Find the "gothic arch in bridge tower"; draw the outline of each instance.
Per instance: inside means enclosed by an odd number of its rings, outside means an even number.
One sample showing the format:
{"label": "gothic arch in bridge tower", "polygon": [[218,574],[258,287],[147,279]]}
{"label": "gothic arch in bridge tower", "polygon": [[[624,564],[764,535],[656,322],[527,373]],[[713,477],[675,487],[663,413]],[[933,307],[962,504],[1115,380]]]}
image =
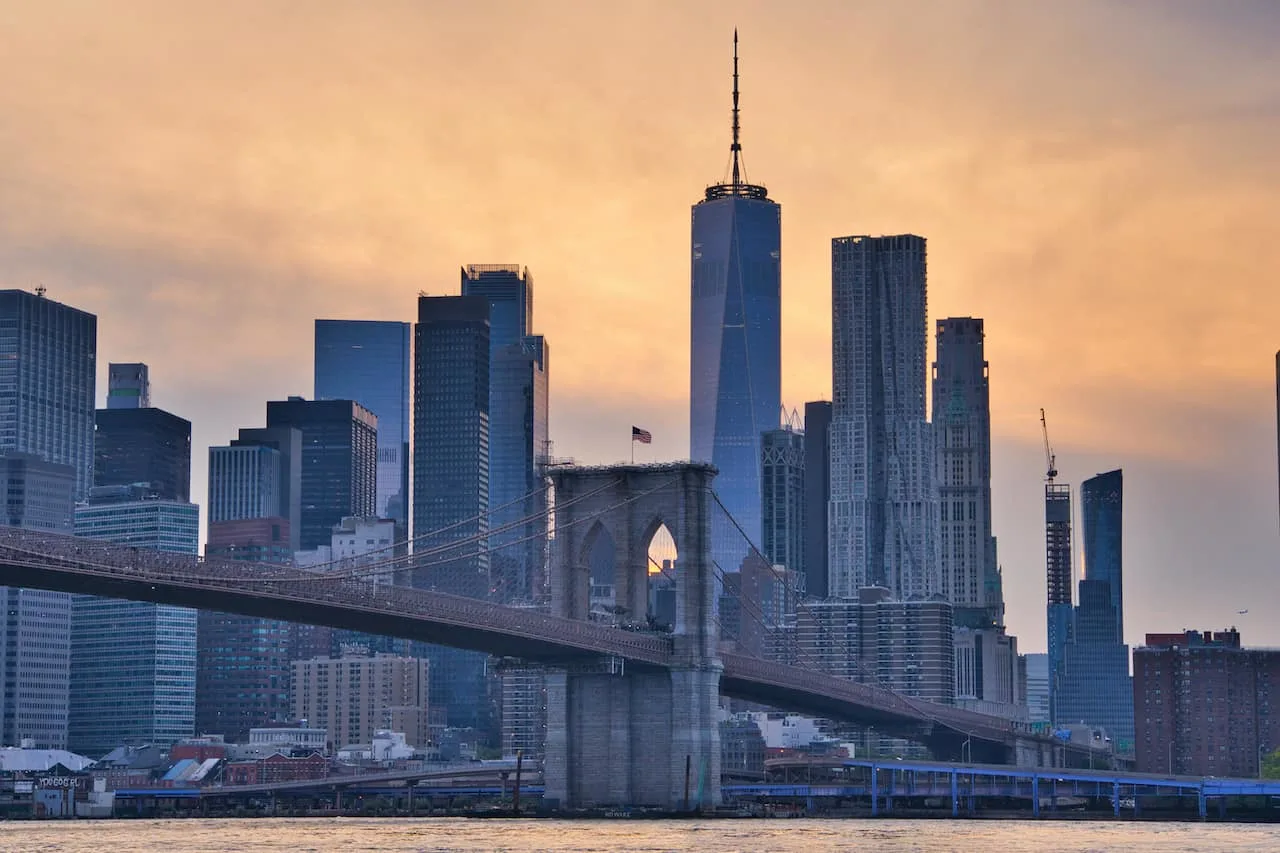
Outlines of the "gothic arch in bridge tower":
{"label": "gothic arch in bridge tower", "polygon": [[552,614],[565,618],[590,621],[591,558],[604,536],[612,541],[612,580],[615,602],[631,628],[642,628],[649,613],[648,552],[655,535],[665,526],[680,557],[680,570],[675,573],[675,618],[671,633],[672,665],[663,670],[613,667],[552,669],[547,678],[547,741],[544,774],[547,798],[568,807],[614,804],[651,805],[682,809],[687,782],[692,806],[712,807],[719,802],[720,751],[717,714],[720,672],[715,606],[716,587],[710,551],[713,467],[702,463],[560,468],[550,472],[555,494],[555,533],[549,577]]}

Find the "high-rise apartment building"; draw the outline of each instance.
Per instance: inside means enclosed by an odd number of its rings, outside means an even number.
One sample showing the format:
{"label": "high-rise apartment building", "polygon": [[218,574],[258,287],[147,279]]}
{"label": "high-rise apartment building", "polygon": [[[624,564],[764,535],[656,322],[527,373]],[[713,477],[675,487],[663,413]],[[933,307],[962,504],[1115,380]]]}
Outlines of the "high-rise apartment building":
{"label": "high-rise apartment building", "polygon": [[315,323],[314,360],[314,396],[316,400],[354,400],[377,417],[377,474],[375,514],[398,521],[404,534],[408,532],[411,363],[411,324],[402,322],[317,319]]}
{"label": "high-rise apartment building", "polygon": [[[61,749],[67,747],[69,686],[71,595],[65,593],[0,586],[0,711],[0,746],[17,746],[28,737],[40,749]],[[46,532],[71,534],[77,473],[71,466],[48,462],[31,454],[11,453],[0,456],[0,495],[4,496],[3,524]]]}
{"label": "high-rise apartment building", "polygon": [[849,599],[865,586],[883,586],[900,600],[926,599],[942,591],[936,544],[938,510],[932,433],[926,418],[926,240],[920,236],[904,235],[884,237],[852,236],[832,239],[833,340],[833,416],[831,428],[831,497],[829,505],[829,566],[831,595]]}
{"label": "high-rise apartment building", "polygon": [[346,517],[373,516],[376,510],[377,444],[378,419],[372,412],[353,400],[327,400],[307,401],[300,397],[292,397],[285,401],[273,401],[267,403],[267,429],[292,427],[302,433],[300,549],[307,550],[328,544],[332,527]]}
{"label": "high-rise apartment building", "polygon": [[76,500],[84,499],[93,483],[93,464],[97,317],[46,298],[40,291],[2,290],[0,294],[0,453],[27,453],[57,464],[70,465],[76,473]]}
{"label": "high-rise apartment building", "polygon": [[1065,647],[1071,640],[1074,615],[1072,603],[1074,576],[1072,553],[1072,497],[1070,485],[1049,480],[1045,486],[1046,566],[1047,609],[1047,649],[1050,720],[1059,722],[1057,709]]}
{"label": "high-rise apartment building", "polygon": [[1280,710],[1270,700],[1280,688],[1280,650],[1242,648],[1239,632],[1233,628],[1222,631],[1146,634],[1145,644],[1133,652],[1133,706],[1135,711],[1137,771],[1147,773],[1246,778],[1261,776],[1260,762],[1280,745]]}
{"label": "high-rise apartment building", "polygon": [[107,410],[126,409],[146,409],[151,407],[150,396],[149,369],[145,363],[110,363],[108,369],[108,385]]}
{"label": "high-rise apartment building", "polygon": [[[70,750],[95,758],[119,746],[166,745],[194,734],[198,619],[194,609],[77,594],[72,603],[69,741]],[[75,508],[75,535],[118,544],[195,556],[199,549],[199,506],[158,495],[147,487],[110,485],[95,487],[88,502]]]}
{"label": "high-rise apartment building", "polygon": [[806,577],[804,539],[806,530],[805,499],[805,432],[790,426],[767,431],[761,436],[762,450],[762,538],[760,546],[766,559],[774,566],[784,566],[802,580]]}
{"label": "high-rise apartment building", "polygon": [[543,479],[549,444],[549,348],[543,336],[532,335],[533,280],[527,269],[514,265],[469,265],[461,270],[461,294],[488,300],[490,321],[489,446],[489,528],[495,531],[489,538],[493,595],[508,603],[532,602],[541,598],[546,554],[546,523],[547,495]]}
{"label": "high-rise apartment building", "polygon": [[191,444],[191,422],[161,409],[145,407],[118,407],[97,410],[94,453],[94,486],[125,486],[142,483],[148,484],[151,492],[166,500],[185,502],[190,500]]}
{"label": "high-rise apartment building", "polygon": [[326,729],[328,740],[334,750],[353,744],[368,744],[379,729],[403,732],[411,745],[422,747],[428,744],[428,662],[422,659],[383,654],[371,655],[359,646],[346,646],[341,657],[321,657],[293,662],[292,682],[294,719],[307,721],[310,726]]}
{"label": "high-rise apartment building", "polygon": [[1131,681],[1129,673],[1129,649],[1123,640],[1122,551],[1123,478],[1120,469],[1084,481],[1081,490],[1084,528],[1085,576],[1079,583],[1079,603],[1074,612],[1070,639],[1064,647],[1055,698],[1055,724],[1083,723],[1105,729],[1122,752],[1132,751],[1134,731]]}
{"label": "high-rise apartment building", "polygon": [[[198,734],[223,734],[230,742],[245,742],[251,728],[271,727],[289,723],[292,635],[289,622],[201,610],[198,615],[196,726]],[[288,520],[281,517],[210,521],[205,553],[208,558],[287,564],[292,560]],[[211,504],[215,493],[211,481]]]}
{"label": "high-rise apartment building", "polygon": [[812,401],[806,403],[804,419],[804,453],[806,463],[804,473],[805,534],[804,541],[805,592],[807,597],[821,599],[828,597],[828,504],[831,492],[830,433],[832,406],[831,401]]}
{"label": "high-rise apartment building", "polygon": [[1004,624],[1003,594],[991,517],[991,443],[988,368],[985,358],[983,320],[978,318],[948,318],[936,322],[937,359],[932,369],[933,435],[936,446],[937,481],[939,496],[939,552],[942,586],[939,592],[955,606],[957,624],[975,628],[988,628]]}
{"label": "high-rise apartment building", "polygon": [[[413,525],[415,540],[413,586],[477,598],[489,597],[492,587],[488,552],[489,508],[490,303],[486,296],[424,297],[419,297],[414,360]],[[432,705],[443,708],[450,726],[489,729],[492,722],[487,696],[486,655],[431,645],[429,649]]]}
{"label": "high-rise apartment building", "polygon": [[[734,54],[731,171],[729,180],[707,187],[704,198],[692,206],[691,267],[690,454],[694,460],[712,462],[719,470],[715,488],[722,503],[757,548],[761,537],[761,434],[779,426],[781,403],[780,286],[781,206],[769,198],[766,186],[748,183],[741,167],[739,134],[737,41],[735,33]],[[745,546],[728,544],[742,539],[712,530],[714,560],[727,570],[747,556]]]}

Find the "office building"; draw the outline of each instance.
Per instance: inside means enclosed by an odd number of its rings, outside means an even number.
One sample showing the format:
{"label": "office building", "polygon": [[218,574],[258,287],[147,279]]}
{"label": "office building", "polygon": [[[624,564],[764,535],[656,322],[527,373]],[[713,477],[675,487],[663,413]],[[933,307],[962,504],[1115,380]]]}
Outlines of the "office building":
{"label": "office building", "polygon": [[1122,550],[1123,477],[1117,469],[1084,481],[1081,490],[1084,528],[1085,576],[1079,583],[1079,604],[1075,609],[1070,639],[1064,647],[1055,700],[1055,724],[1083,723],[1104,729],[1122,753],[1132,751],[1134,733],[1131,682],[1129,672],[1129,648],[1123,641]]}
{"label": "office building", "polygon": [[768,431],[761,436],[762,504],[762,529],[761,550],[771,565],[782,566],[795,573],[802,582],[807,577],[804,552],[806,526],[805,503],[805,433],[794,424]]}
{"label": "office building", "polygon": [[93,463],[96,354],[96,316],[45,298],[42,291],[0,290],[0,453],[27,453],[57,464],[71,465],[76,477],[75,500],[84,499],[93,483]]}
{"label": "office building", "polygon": [[822,599],[828,597],[828,504],[830,497],[830,429],[832,414],[831,401],[813,401],[805,403],[804,426],[804,454],[806,462],[804,473],[804,541],[805,595],[810,598]]}
{"label": "office building", "polygon": [[[18,746],[29,737],[37,749],[66,749],[69,689],[71,596],[65,593],[0,586],[0,609],[4,629],[0,636],[0,746]],[[4,524],[38,531],[68,534],[72,532],[77,470],[68,465],[47,462],[30,454],[10,453],[0,457],[0,494],[4,494]]]}
{"label": "office building", "polygon": [[140,483],[148,484],[152,493],[165,500],[184,502],[190,501],[191,443],[191,422],[156,407],[118,407],[97,410],[95,415],[94,486],[127,486]]}
{"label": "office building", "polygon": [[1029,722],[1034,725],[1047,725],[1051,722],[1049,694],[1049,656],[1043,653],[1023,655],[1025,675],[1025,698]]}
{"label": "office building", "polygon": [[346,517],[366,517],[375,515],[376,497],[378,420],[373,413],[353,400],[306,401],[298,396],[267,403],[267,429],[292,427],[302,433],[301,492],[301,530],[298,550],[309,550],[329,543],[332,527]]}
{"label": "office building", "polygon": [[[264,447],[276,451],[279,460],[274,464],[278,474],[274,492],[278,506],[277,510],[264,514],[269,515],[280,515],[288,520],[291,550],[300,551],[302,504],[302,468],[303,460],[301,431],[292,427],[276,427],[272,428],[241,428],[238,432],[238,437],[230,442],[230,446],[235,448],[252,447]],[[256,514],[237,514],[233,518],[254,518],[263,516]],[[211,507],[210,520],[235,520],[230,517],[214,517]]]}
{"label": "office building", "polygon": [[956,704],[969,710],[1010,719],[1025,721],[1027,714],[1025,693],[1019,670],[1019,657],[1016,637],[1008,635],[997,627],[975,628],[957,625],[954,630]]}
{"label": "office building", "polygon": [[[482,296],[423,297],[419,297],[414,354],[413,528],[415,532],[415,556],[412,582],[415,587],[486,599],[492,588],[487,548],[489,524],[489,419],[490,349],[489,300]],[[487,658],[482,654],[434,646],[429,648],[432,706],[442,708],[450,726],[490,730],[493,722],[487,690]]]}
{"label": "office building", "polygon": [[[231,742],[244,742],[252,728],[278,727],[291,721],[290,686],[293,639],[289,622],[201,610],[198,615],[196,727],[198,734],[222,734]],[[289,564],[292,556],[287,518],[273,517],[209,522],[206,558]],[[215,495],[211,482],[211,502]]]}
{"label": "office building", "polygon": [[411,372],[411,324],[402,322],[317,319],[315,323],[314,362],[314,396],[316,400],[354,400],[377,417],[377,459],[375,515],[396,520],[407,536],[408,521]]}
{"label": "office building", "polygon": [[488,300],[490,321],[489,484],[490,571],[496,599],[510,603],[532,602],[542,599],[546,556],[547,498],[543,473],[549,450],[549,348],[544,337],[532,334],[533,282],[528,270],[515,265],[469,265],[461,270],[461,294]]}
{"label": "office building", "polygon": [[281,496],[282,457],[279,451],[265,445],[233,445],[209,448],[209,489],[208,518],[210,523],[283,516]]}
{"label": "office building", "polygon": [[942,587],[940,593],[955,606],[957,623],[978,629],[1004,625],[1004,603],[991,517],[991,441],[988,364],[985,359],[983,319],[975,318],[947,318],[936,322],[937,359],[933,366],[932,394],[939,505],[939,551]]}
{"label": "office building", "polygon": [[110,363],[108,369],[108,385],[107,410],[128,409],[146,409],[151,407],[150,396],[149,369],[145,363]]}
{"label": "office building", "polygon": [[829,505],[829,549],[830,595],[849,598],[866,586],[882,586],[900,600],[927,599],[942,591],[936,548],[937,500],[932,434],[926,418],[926,243],[923,237],[904,235],[876,238],[856,235],[832,240],[833,341],[833,413],[831,429],[831,497]]}
{"label": "office building", "polygon": [[[719,469],[715,490],[729,513],[757,548],[761,537],[761,434],[779,426],[781,403],[780,289],[781,205],[770,199],[765,186],[747,182],[740,155],[737,41],[735,36],[734,53],[731,172],[727,180],[707,187],[703,198],[692,206],[691,268],[690,456],[695,460],[711,462]],[[714,527],[728,524],[727,519],[713,522],[713,557],[722,567],[737,566],[747,552],[740,536],[721,535]]]}
{"label": "office building", "polygon": [[1239,632],[1233,628],[1222,631],[1146,634],[1145,644],[1133,651],[1133,706],[1135,711],[1137,771],[1144,773],[1248,778],[1261,776],[1261,761],[1280,746],[1280,709],[1275,709],[1270,699],[1280,688],[1280,649],[1243,649]]}
{"label": "office building", "polygon": [[[119,746],[168,745],[194,734],[197,642],[197,617],[194,609],[77,594],[72,603],[69,745],[76,753],[98,757]],[[195,556],[199,549],[199,507],[192,503],[165,498],[142,486],[99,486],[92,491],[88,502],[75,508],[75,535],[133,547]]]}
{"label": "office building", "polygon": [[421,747],[428,746],[428,662],[422,659],[384,654],[371,655],[360,646],[346,646],[340,657],[321,657],[293,662],[293,716],[317,728],[324,728],[333,751],[353,744],[369,744],[378,730],[402,731],[410,744]]}

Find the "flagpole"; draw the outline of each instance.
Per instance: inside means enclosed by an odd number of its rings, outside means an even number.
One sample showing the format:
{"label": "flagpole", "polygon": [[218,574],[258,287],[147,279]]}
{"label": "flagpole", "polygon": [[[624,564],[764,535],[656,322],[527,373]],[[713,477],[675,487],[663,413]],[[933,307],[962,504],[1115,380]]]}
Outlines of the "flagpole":
{"label": "flagpole", "polygon": [[631,437],[630,444],[631,464],[634,465],[634,452],[636,440],[633,432]]}

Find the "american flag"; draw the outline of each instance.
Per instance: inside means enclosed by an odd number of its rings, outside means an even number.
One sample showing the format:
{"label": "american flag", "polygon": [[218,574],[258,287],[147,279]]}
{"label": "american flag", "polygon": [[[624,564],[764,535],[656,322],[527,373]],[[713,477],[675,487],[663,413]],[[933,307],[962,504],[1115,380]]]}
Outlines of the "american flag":
{"label": "american flag", "polygon": [[632,430],[632,438],[633,442],[638,441],[644,444],[651,444],[652,440],[652,436],[650,432],[633,425]]}

